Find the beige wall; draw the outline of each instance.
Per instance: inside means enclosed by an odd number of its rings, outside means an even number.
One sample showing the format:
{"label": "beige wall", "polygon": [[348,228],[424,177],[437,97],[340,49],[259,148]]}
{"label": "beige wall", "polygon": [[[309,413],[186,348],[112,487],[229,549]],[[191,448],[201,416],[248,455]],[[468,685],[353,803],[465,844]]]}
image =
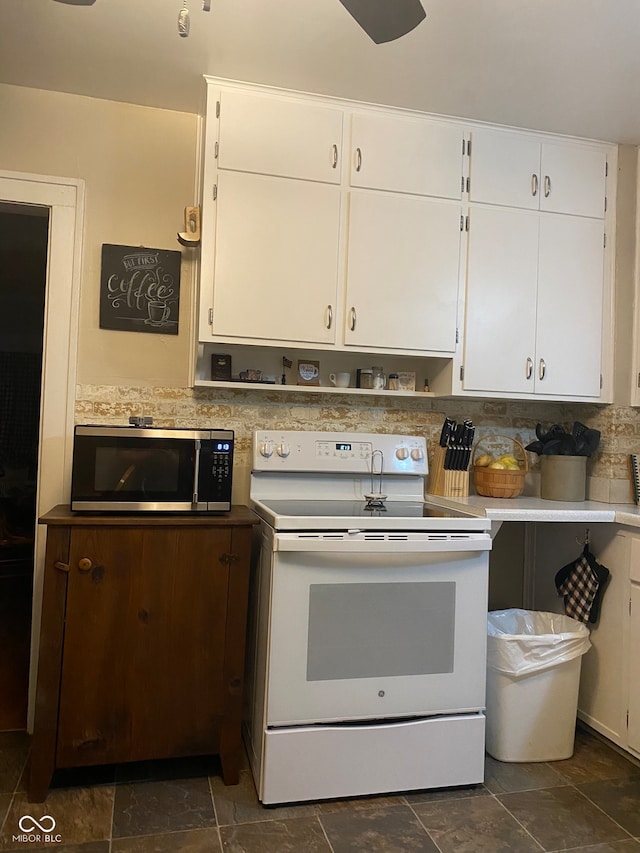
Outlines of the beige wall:
{"label": "beige wall", "polygon": [[197,123],[194,115],[0,84],[0,169],[85,180],[86,200],[78,353],[78,381],[113,384],[185,386],[189,380],[191,352],[190,319],[192,300],[192,250],[183,249],[179,334],[175,336],[99,330],[99,295],[101,244],[109,243],[179,250],[175,232],[184,228],[184,207],[194,203]]}
{"label": "beige wall", "polygon": [[[79,178],[86,182],[84,261],[81,292],[76,420],[125,423],[130,413],[151,414],[160,425],[219,425],[235,429],[238,437],[236,500],[247,499],[250,434],[257,428],[342,429],[378,432],[403,432],[426,435],[432,448],[444,415],[472,418],[484,433],[505,433],[529,442],[537,421],[569,425],[577,419],[603,430],[600,454],[589,462],[593,498],[604,500],[631,500],[627,454],[640,451],[640,427],[637,411],[626,406],[571,405],[527,402],[344,397],[250,390],[194,390],[190,388],[192,289],[192,250],[184,250],[179,336],[168,336],[99,330],[100,245],[110,243],[177,249],[176,231],[182,228],[184,207],[194,201],[197,124],[196,116],[62,94],[0,85],[0,167],[5,170]],[[633,236],[623,228],[617,274],[622,284],[617,313],[628,321],[631,312]],[[625,217],[633,214],[635,178],[632,151],[620,161],[625,190],[619,193],[619,206]],[[620,370],[629,358],[626,347],[618,352]]]}

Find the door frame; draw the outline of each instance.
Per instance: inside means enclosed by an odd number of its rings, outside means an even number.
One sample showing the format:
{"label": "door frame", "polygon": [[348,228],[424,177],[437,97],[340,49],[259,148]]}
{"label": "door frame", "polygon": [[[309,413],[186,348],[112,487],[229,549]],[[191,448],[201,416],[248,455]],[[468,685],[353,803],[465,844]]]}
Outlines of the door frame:
{"label": "door frame", "polygon": [[[85,188],[83,180],[4,171],[0,170],[0,201],[49,209],[49,223],[43,343],[36,508],[37,519],[58,503],[68,503],[70,486],[76,379],[79,300],[82,263],[82,244]],[[39,641],[46,533],[45,527],[36,524],[34,550],[34,571],[29,690],[28,730],[32,732]]]}

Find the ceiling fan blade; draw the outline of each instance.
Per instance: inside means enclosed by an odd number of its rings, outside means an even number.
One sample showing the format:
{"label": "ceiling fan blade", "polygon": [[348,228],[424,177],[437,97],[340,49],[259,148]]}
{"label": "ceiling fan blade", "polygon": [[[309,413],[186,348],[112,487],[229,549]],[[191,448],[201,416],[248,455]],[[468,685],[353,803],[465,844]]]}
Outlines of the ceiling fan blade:
{"label": "ceiling fan blade", "polygon": [[405,35],[412,30],[427,16],[420,0],[338,0],[376,44],[392,41]]}
{"label": "ceiling fan blade", "polygon": [[95,4],[95,0],[56,0],[59,2],[64,3],[70,5],[76,5],[87,6]]}

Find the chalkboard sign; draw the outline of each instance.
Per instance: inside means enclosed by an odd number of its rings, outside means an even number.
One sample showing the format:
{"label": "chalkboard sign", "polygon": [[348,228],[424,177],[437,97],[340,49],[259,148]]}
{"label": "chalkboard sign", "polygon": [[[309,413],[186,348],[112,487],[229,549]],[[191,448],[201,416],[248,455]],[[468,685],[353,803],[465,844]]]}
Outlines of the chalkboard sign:
{"label": "chalkboard sign", "polygon": [[100,328],[104,329],[145,332],[178,335],[181,252],[177,251],[130,246],[103,244],[102,253],[100,296]]}

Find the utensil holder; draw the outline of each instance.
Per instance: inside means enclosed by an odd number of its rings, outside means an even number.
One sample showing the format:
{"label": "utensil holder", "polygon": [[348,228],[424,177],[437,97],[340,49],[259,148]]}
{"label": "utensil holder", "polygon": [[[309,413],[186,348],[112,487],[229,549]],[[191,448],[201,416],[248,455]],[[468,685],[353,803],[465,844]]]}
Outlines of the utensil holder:
{"label": "utensil holder", "polygon": [[[523,445],[515,438],[504,435],[492,435],[483,437],[476,443],[472,457],[472,463],[474,475],[474,483],[477,493],[482,496],[502,498],[513,498],[518,496],[523,492],[528,466],[527,453]],[[475,462],[479,447],[486,441],[500,438],[510,441],[521,454],[523,467],[519,470],[499,469],[477,466]]]}
{"label": "utensil holder", "polygon": [[467,497],[469,493],[469,470],[453,470],[444,468],[446,449],[438,445],[435,449],[431,470],[429,486],[429,492],[434,495],[452,497]]}
{"label": "utensil holder", "polygon": [[586,492],[586,456],[558,455],[541,455],[541,498],[551,500],[576,502],[585,500]]}

